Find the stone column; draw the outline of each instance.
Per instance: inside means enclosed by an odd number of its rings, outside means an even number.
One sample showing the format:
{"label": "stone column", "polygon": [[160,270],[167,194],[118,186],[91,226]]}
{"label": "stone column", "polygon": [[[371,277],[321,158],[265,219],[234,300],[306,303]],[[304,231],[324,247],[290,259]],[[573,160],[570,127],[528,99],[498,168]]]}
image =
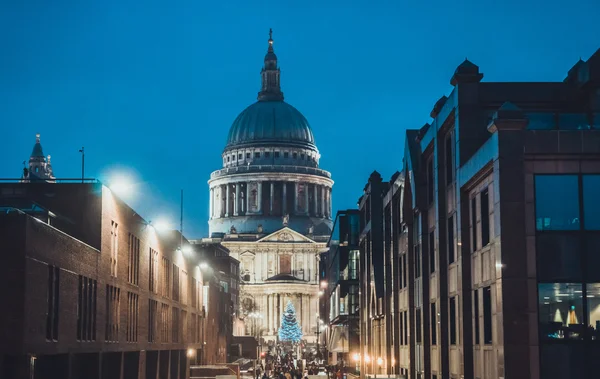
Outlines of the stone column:
{"label": "stone column", "polygon": [[304,198],[305,211],[306,215],[308,215],[310,214],[309,207],[309,194],[308,183],[304,183],[303,185],[305,200]]}
{"label": "stone column", "polygon": [[258,213],[261,213],[262,211],[262,182],[259,181],[258,183],[257,198]]}
{"label": "stone column", "polygon": [[210,188],[210,192],[209,207],[209,219],[212,219],[214,216],[214,189],[212,188]]}
{"label": "stone column", "polygon": [[262,279],[263,281],[267,279],[268,273],[268,261],[269,253],[264,253],[263,265],[262,270]]}
{"label": "stone column", "polygon": [[225,194],[224,187],[225,186],[221,185],[219,187],[219,192],[220,196],[219,197],[218,212],[219,216],[217,217],[222,218],[224,215],[224,210],[225,212],[223,201],[224,203],[224,198]]}
{"label": "stone column", "polygon": [[313,185],[314,192],[313,199],[313,216],[317,216],[318,209],[317,205],[317,201],[318,195],[317,190],[318,186],[316,185],[317,184]]}
{"label": "stone column", "polygon": [[274,196],[274,182],[270,182],[270,214],[273,215]]}
{"label": "stone column", "polygon": [[320,215],[321,217],[325,217],[325,193],[326,189],[325,186],[321,186],[321,200],[320,198],[321,210]]}
{"label": "stone column", "polygon": [[332,198],[331,193],[332,195],[332,190],[330,187],[328,190],[328,195],[329,201],[328,200],[329,209],[329,213],[331,219],[332,217]]}
{"label": "stone column", "polygon": [[235,197],[234,212],[234,216],[238,216],[239,215],[240,197],[240,183],[236,183],[235,186]]}
{"label": "stone column", "polygon": [[282,196],[282,213],[284,216],[287,212],[287,182],[283,182],[282,185],[283,185]]}
{"label": "stone column", "polygon": [[229,184],[226,184],[225,187],[225,217],[229,217],[230,215],[230,191]]}
{"label": "stone column", "polygon": [[245,185],[245,195],[244,199],[245,203],[245,208],[244,210],[245,214],[248,214],[249,204],[249,199],[250,195],[248,182],[246,182]]}
{"label": "stone column", "polygon": [[267,296],[267,310],[266,314],[267,320],[267,333],[270,334],[272,329],[271,321],[272,319],[272,311],[271,304],[272,296],[273,295],[269,294]]}
{"label": "stone column", "polygon": [[309,261],[310,253],[303,252],[303,265],[304,275],[303,280],[310,279],[308,268],[309,267],[308,265]]}
{"label": "stone column", "polygon": [[294,184],[294,193],[293,204],[294,204],[293,208],[293,213],[296,214],[298,213],[298,196],[299,184],[300,183],[296,182]]}

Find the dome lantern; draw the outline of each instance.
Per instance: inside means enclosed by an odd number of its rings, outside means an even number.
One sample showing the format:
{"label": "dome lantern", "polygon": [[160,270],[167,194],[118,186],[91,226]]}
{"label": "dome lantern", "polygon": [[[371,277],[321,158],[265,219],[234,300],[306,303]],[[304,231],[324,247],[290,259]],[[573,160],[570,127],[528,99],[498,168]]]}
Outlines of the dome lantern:
{"label": "dome lantern", "polygon": [[277,65],[277,57],[274,52],[272,34],[272,30],[270,28],[268,44],[269,44],[267,53],[264,59],[264,65],[261,71],[262,86],[258,96],[258,101],[283,101],[283,94],[280,87],[280,71]]}

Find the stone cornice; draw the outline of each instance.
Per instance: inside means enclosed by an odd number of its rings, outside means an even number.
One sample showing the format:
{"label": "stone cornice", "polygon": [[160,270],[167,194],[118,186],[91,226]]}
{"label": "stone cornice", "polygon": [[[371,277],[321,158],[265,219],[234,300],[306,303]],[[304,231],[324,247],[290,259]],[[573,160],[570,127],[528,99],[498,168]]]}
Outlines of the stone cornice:
{"label": "stone cornice", "polygon": [[247,183],[250,182],[264,181],[281,182],[283,181],[288,182],[298,182],[322,185],[331,188],[335,182],[328,178],[311,174],[293,173],[256,172],[250,173],[239,173],[210,179],[208,182],[211,188],[220,185],[241,182]]}

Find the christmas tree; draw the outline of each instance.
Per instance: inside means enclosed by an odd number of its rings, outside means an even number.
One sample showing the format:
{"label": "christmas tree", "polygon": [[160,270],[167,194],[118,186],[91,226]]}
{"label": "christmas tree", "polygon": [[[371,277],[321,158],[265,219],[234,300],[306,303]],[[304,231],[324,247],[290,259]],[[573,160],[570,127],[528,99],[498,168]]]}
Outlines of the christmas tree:
{"label": "christmas tree", "polygon": [[281,326],[278,331],[279,339],[282,341],[290,341],[296,343],[300,341],[303,335],[300,327],[296,319],[296,312],[294,307],[291,301],[288,301],[285,312],[282,316],[281,321]]}

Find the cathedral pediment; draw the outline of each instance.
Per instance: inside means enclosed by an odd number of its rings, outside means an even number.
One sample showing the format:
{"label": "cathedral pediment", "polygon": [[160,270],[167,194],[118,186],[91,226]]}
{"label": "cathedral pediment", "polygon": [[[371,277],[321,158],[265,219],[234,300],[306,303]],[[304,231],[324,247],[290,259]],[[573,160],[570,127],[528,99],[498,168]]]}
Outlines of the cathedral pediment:
{"label": "cathedral pediment", "polygon": [[283,228],[260,239],[256,242],[263,243],[310,243],[314,244],[316,242],[311,239],[293,230],[288,227],[283,227]]}

